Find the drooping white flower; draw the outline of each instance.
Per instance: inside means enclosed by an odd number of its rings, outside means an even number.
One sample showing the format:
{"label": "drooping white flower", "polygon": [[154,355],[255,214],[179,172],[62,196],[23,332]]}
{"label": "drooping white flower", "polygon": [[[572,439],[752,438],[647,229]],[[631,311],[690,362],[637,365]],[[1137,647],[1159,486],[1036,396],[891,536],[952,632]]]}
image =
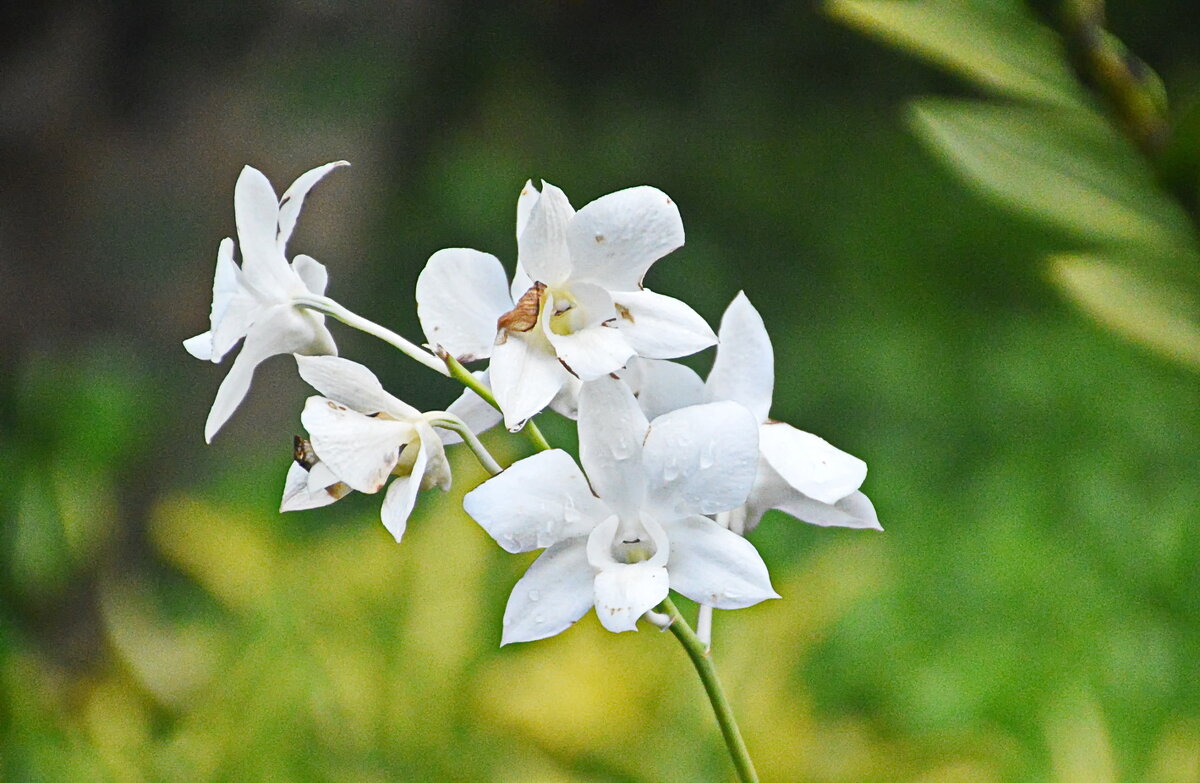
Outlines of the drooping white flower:
{"label": "drooping white flower", "polygon": [[466,495],[463,508],[508,552],[545,549],[514,588],[505,611],[502,644],[540,639],[562,632],[594,605],[602,625],[612,631],[634,630],[638,618],[662,601],[670,588],[704,605],[725,609],[743,608],[776,596],[761,557],[750,543],[704,516],[741,506],[753,484],[758,450],[754,418],[737,403],[720,402],[681,409],[648,422],[625,382],[606,377],[585,384],[580,395],[579,427],[581,470],[566,452],[551,449],[520,461]]}
{"label": "drooping white flower", "polygon": [[518,201],[518,267],[511,286],[495,256],[468,249],[444,249],[431,257],[417,284],[418,313],[429,343],[441,346],[464,361],[491,357],[490,379],[506,425],[512,430],[556,399],[579,380],[588,381],[619,370],[634,356],[664,359],[688,355],[716,343],[712,329],[687,304],[642,288],[642,278],[655,261],[683,244],[684,234],[677,206],[661,191],[648,185],[626,189],[595,200],[576,213],[562,190],[545,183],[540,193],[528,182]]}
{"label": "drooping white flower", "polygon": [[210,330],[184,341],[185,348],[196,358],[219,362],[243,336],[244,345],[219,388],[205,426],[205,437],[208,443],[232,414],[248,391],[255,368],[265,359],[281,353],[336,354],[336,346],[321,314],[295,306],[292,299],[299,295],[323,295],[328,279],[326,268],[310,256],[298,255],[290,264],[284,254],[304,199],[311,188],[333,168],[350,164],[340,160],[311,170],[300,176],[279,199],[264,174],[247,165],[242,171],[235,186],[235,214],[242,265],[235,264],[233,239],[226,238],[219,245],[210,318]]}
{"label": "drooping white flower", "polygon": [[773,349],[761,317],[745,295],[740,292],[724,313],[719,330],[720,343],[714,364],[705,382],[690,369],[676,363],[640,361],[630,366],[631,383],[639,388],[639,401],[648,416],[707,401],[728,400],[743,404],[759,422],[760,468],[746,505],[731,516],[735,530],[752,531],[767,509],[778,509],[808,523],[823,526],[882,529],[871,501],[859,490],[868,470],[865,462],[837,448],[817,436],[769,418],[774,382]]}
{"label": "drooping white flower", "polygon": [[433,425],[439,414],[424,414],[385,391],[376,377],[365,366],[335,356],[295,356],[301,377],[323,395],[308,398],[301,419],[310,436],[311,454],[299,457],[290,469],[281,511],[311,508],[332,502],[351,489],[367,493],[379,492],[393,475],[380,512],[385,527],[400,541],[419,491],[437,486],[446,491],[452,480],[442,440]]}

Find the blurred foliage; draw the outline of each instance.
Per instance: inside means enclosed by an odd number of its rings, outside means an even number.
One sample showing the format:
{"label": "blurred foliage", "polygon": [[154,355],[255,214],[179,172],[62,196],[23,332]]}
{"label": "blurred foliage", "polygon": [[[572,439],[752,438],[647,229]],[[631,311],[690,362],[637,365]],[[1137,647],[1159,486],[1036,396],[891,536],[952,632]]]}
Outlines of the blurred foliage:
{"label": "blurred foliage", "polygon": [[[924,100],[913,105],[911,117],[916,133],[972,184],[1009,207],[1073,234],[1086,258],[1060,254],[1052,258],[1050,278],[1099,322],[1172,358],[1200,369],[1200,257],[1196,245],[1196,228],[1183,207],[1162,190],[1162,181],[1179,180],[1181,170],[1195,172],[1200,153],[1196,145],[1172,147],[1160,172],[1134,148],[1152,131],[1128,126],[1150,121],[1145,112],[1165,110],[1164,88],[1158,76],[1102,28],[1104,3],[1070,1],[1050,13],[1064,16],[1067,38],[1063,43],[1020,2],[918,0],[828,0],[831,14],[945,67],[991,93],[1004,102]],[[1070,69],[1066,51],[1074,46],[1098,53],[1102,91],[1111,101],[1109,114],[1080,86]],[[1128,118],[1120,112],[1129,103],[1152,108]],[[1185,121],[1181,138],[1194,142],[1193,129]],[[1079,16],[1096,27],[1068,25]]]}
{"label": "blurred foliage", "polygon": [[[183,84],[199,95],[175,126],[159,115],[150,127],[179,141],[158,159],[137,136],[128,166],[90,139],[85,228],[72,242],[110,263],[110,278],[77,274],[89,296],[111,289],[143,305],[68,339],[27,305],[28,334],[0,390],[0,781],[317,780],[657,781],[721,779],[729,770],[712,717],[683,653],[668,634],[606,634],[591,616],[555,639],[497,650],[504,600],[527,562],[504,554],[459,511],[461,495],[483,477],[465,454],[456,454],[453,491],[426,494],[401,546],[378,524],[378,498],[354,495],[327,509],[282,516],[274,513],[305,388],[281,362],[263,367],[243,408],[213,446],[201,452],[201,421],[223,369],[188,360],[177,341],[204,328],[215,242],[232,229],[231,184],[241,163],[259,164],[276,182],[342,154],[357,164],[307,202],[295,245],[330,266],[331,293],[350,308],[413,335],[412,281],[428,253],[447,245],[479,246],[512,263],[514,197],[527,177],[545,176],[581,203],[644,180],[680,202],[689,244],[651,270],[650,286],[690,301],[713,322],[739,287],[761,308],[776,345],[779,383],[772,413],[863,457],[886,534],[814,529],[771,515],[754,534],[783,600],[717,616],[715,656],[764,781],[955,783],[1005,781],[1200,783],[1200,599],[1193,583],[1200,570],[1200,392],[1196,380],[1196,251],[1186,187],[1200,150],[1182,130],[1159,162],[1144,160],[1073,71],[1050,21],[1009,0],[833,0],[830,13],[955,73],[955,82],[871,45],[795,3],[724,13],[672,4],[626,5],[404,6],[393,22],[306,5],[256,6],[235,33],[217,12],[174,18],[163,10],[122,27],[136,55],[105,77],[135,81],[121,112],[154,106],[154,84]],[[374,367],[391,391],[422,406],[445,405],[454,389],[341,329],[342,353]],[[1045,291],[1051,278],[1112,327],[1183,361],[1171,363],[1112,340]],[[1182,3],[1140,3],[1138,54],[1169,31]],[[1200,84],[1200,65],[1175,37],[1165,85]],[[569,443],[569,428],[549,414],[544,427],[555,443]],[[70,303],[70,275],[54,273],[48,286]],[[488,444],[514,458],[521,448],[492,433]]]}

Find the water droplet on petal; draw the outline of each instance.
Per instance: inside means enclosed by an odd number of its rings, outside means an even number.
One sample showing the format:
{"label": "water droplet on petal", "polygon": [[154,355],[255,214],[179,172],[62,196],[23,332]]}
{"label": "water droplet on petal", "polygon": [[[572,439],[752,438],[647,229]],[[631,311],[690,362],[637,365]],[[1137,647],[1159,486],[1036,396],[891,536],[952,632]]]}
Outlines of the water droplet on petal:
{"label": "water droplet on petal", "polygon": [[530,590],[528,594],[529,600],[535,602],[540,600],[540,592],[537,590]]}

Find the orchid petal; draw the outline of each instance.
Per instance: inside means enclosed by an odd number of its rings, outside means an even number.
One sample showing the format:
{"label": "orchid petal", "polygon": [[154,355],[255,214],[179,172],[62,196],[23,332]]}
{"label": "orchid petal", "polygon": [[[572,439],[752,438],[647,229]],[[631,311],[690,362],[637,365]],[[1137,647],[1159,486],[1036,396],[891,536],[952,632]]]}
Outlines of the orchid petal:
{"label": "orchid petal", "polygon": [[[406,529],[407,521],[415,505],[417,498],[428,463],[429,454],[425,448],[420,448],[410,475],[396,477],[389,485],[381,507],[381,520],[386,528],[393,536],[397,543],[401,542]],[[412,443],[409,448],[417,447],[418,443]]]}
{"label": "orchid petal", "polygon": [[427,339],[431,345],[444,347],[462,363],[489,357],[497,335],[497,319],[514,307],[508,288],[508,281],[501,263],[492,255],[465,248],[442,249],[432,255],[417,280],[416,289],[418,316]]}
{"label": "orchid petal", "polygon": [[332,400],[316,396],[308,398],[300,420],[310,434],[311,443],[317,455],[341,481],[360,492],[373,493],[380,490],[398,461],[400,449],[413,438],[414,430],[413,424],[381,417],[367,416]]}
{"label": "orchid petal", "polygon": [[577,538],[559,542],[544,551],[530,566],[512,590],[504,614],[501,645],[517,642],[533,641],[556,635],[576,622],[594,603],[593,590],[594,572],[588,563],[584,539]]}
{"label": "orchid petal", "polygon": [[334,356],[308,356],[296,355],[299,376],[322,395],[344,405],[361,414],[385,413],[396,419],[416,419],[421,412],[385,391],[375,375],[366,367],[350,360]]}
{"label": "orchid petal", "polygon": [[671,544],[668,565],[671,588],[698,603],[721,609],[745,608],[764,600],[779,597],[771,586],[768,570],[759,553],[748,540],[722,527],[707,517],[693,515],[663,523]]}
{"label": "orchid petal", "polygon": [[567,539],[587,535],[597,523],[611,514],[605,505],[591,493],[587,480],[570,455],[558,448],[520,460],[465,495],[463,505],[467,513],[507,551],[516,553],[546,547]]}
{"label": "orchid petal", "polygon": [[[293,232],[303,202],[308,192],[328,173],[336,168],[351,165],[345,160],[325,164],[300,175],[284,193],[278,204],[278,231],[275,239],[278,249],[282,253]],[[309,285],[310,290],[322,295],[323,291],[317,291]]]}
{"label": "orchid petal", "polygon": [[665,193],[653,187],[641,186],[623,190],[601,197],[582,208],[571,223],[567,238],[574,267],[573,278],[596,283],[612,291],[633,291],[639,289],[645,273],[654,262],[684,244],[684,230],[677,206]]}
{"label": "orchid petal", "polygon": [[[598,324],[567,335],[558,335],[548,330],[544,332],[555,350],[558,358],[576,377],[585,382],[607,375],[623,368],[634,355],[634,351],[619,330]],[[549,297],[547,311],[554,298]]]}
{"label": "orchid petal", "polygon": [[580,461],[598,495],[621,514],[635,513],[644,498],[646,481],[642,466],[642,446],[649,424],[625,382],[607,376],[584,384],[580,393],[578,430],[579,436]]}
{"label": "orchid petal", "polygon": [[530,211],[528,222],[518,239],[518,256],[520,265],[533,279],[555,288],[571,275],[571,260],[567,242],[567,232],[575,213],[566,196],[559,188],[544,182],[540,196]]}
{"label": "orchid petal", "polygon": [[317,296],[323,296],[328,283],[328,272],[325,266],[310,256],[301,254],[296,256],[291,263],[292,267],[309,292]]}
{"label": "orchid petal", "polygon": [[643,454],[651,495],[660,506],[674,514],[710,514],[731,509],[744,504],[754,484],[758,461],[758,428],[751,413],[734,402],[717,402],[680,409],[656,418],[650,425]]}
{"label": "orchid petal", "polygon": [[619,292],[612,297],[620,317],[614,323],[639,356],[652,359],[668,359],[689,355],[716,344],[717,336],[703,318],[682,301],[647,290]]}
{"label": "orchid petal", "polygon": [[669,591],[669,577],[667,568],[646,562],[630,564],[616,564],[599,572],[594,579],[594,596],[596,613],[602,625],[608,630],[614,632],[635,631],[638,619],[665,599]]}
{"label": "orchid petal", "polygon": [[630,362],[626,371],[622,376],[630,386],[648,419],[653,419],[665,413],[704,402],[704,383],[696,372],[685,365],[665,360],[653,360],[639,358]]}
{"label": "orchid petal", "polygon": [[534,282],[524,270],[522,266],[518,263],[516,267],[512,281],[510,285],[510,295],[513,302],[519,301],[522,296],[534,285]]}
{"label": "orchid petal", "polygon": [[313,491],[310,485],[310,472],[294,460],[290,465],[287,475],[280,508],[281,512],[304,510],[326,506],[336,501],[339,497],[329,492],[322,486]]}
{"label": "orchid petal", "polygon": [[743,292],[739,292],[722,317],[719,335],[721,343],[706,383],[708,400],[730,400],[740,403],[749,409],[760,423],[768,418],[773,393],[774,377],[774,359],[772,346],[761,317]]}
{"label": "orchid petal", "polygon": [[336,348],[321,316],[310,313],[303,313],[291,306],[277,306],[269,309],[263,319],[255,322],[249,330],[242,348],[219,388],[205,426],[205,438],[208,443],[241,403],[248,390],[256,367],[267,358],[280,353],[297,353],[336,352]]}
{"label": "orchid petal", "polygon": [[539,332],[527,337],[522,334],[507,334],[503,341],[494,346],[489,368],[494,395],[503,413],[506,427],[514,431],[522,426],[525,421],[546,407],[566,382],[569,374],[549,349],[548,343],[535,344],[543,338]]}
{"label": "orchid petal", "polygon": [[806,523],[826,527],[832,526],[850,528],[883,530],[872,502],[860,491],[856,491],[832,504],[826,504],[797,493],[791,497],[778,503],[774,507]]}
{"label": "orchid petal", "polygon": [[517,204],[516,215],[516,239],[519,241],[529,221],[530,214],[540,195],[531,180],[527,180],[520,193]]}
{"label": "orchid petal", "polygon": [[238,237],[243,261],[242,272],[247,283],[266,298],[274,300],[284,300],[291,289],[294,278],[285,258],[276,243],[279,213],[276,195],[266,176],[253,167],[245,166],[235,184],[234,203]]}
{"label": "orchid petal", "polygon": [[862,460],[838,449],[816,435],[804,432],[782,422],[770,422],[759,427],[759,439],[762,455],[775,471],[795,489],[814,499],[831,505],[859,488],[866,476],[867,466]]}

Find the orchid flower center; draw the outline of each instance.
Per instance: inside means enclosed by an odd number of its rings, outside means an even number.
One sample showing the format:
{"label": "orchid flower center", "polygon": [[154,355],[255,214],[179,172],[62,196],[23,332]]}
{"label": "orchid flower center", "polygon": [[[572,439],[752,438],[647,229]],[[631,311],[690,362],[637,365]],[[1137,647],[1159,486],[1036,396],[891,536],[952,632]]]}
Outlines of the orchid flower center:
{"label": "orchid flower center", "polygon": [[556,335],[569,335],[587,326],[585,314],[575,298],[571,295],[570,291],[563,289],[550,289],[554,309],[549,320],[550,330]]}
{"label": "orchid flower center", "polygon": [[652,559],[657,551],[657,544],[640,518],[632,520],[622,519],[618,526],[611,545],[611,553],[614,560],[619,563],[632,564]]}

